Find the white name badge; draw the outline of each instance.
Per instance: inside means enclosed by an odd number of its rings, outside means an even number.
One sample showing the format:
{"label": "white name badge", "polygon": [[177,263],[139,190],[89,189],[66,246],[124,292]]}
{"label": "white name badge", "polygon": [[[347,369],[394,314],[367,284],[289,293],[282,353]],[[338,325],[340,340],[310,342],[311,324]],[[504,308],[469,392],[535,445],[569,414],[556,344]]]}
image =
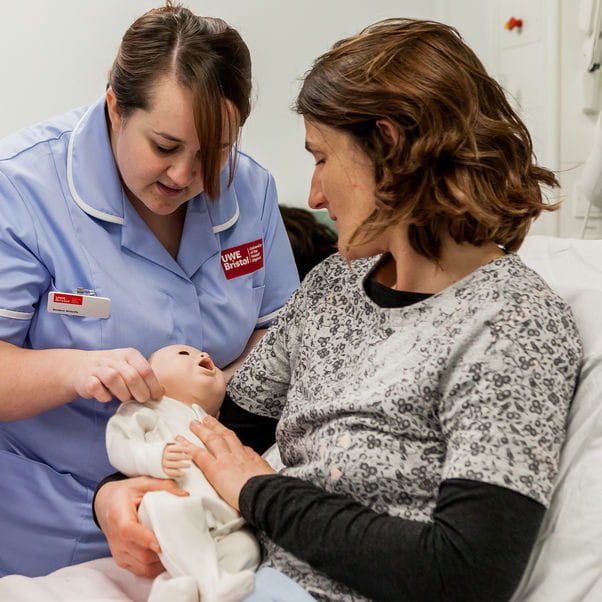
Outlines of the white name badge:
{"label": "white name badge", "polygon": [[110,315],[110,306],[111,302],[110,298],[75,293],[51,292],[48,298],[47,310],[51,313],[63,314],[75,316],[90,317],[105,319]]}

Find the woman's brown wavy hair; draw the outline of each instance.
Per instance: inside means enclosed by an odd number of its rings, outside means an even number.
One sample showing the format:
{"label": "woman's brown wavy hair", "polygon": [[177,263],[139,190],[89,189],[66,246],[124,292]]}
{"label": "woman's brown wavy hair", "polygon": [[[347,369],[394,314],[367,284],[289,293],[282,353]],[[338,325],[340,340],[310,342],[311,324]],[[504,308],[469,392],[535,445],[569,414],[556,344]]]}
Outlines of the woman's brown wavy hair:
{"label": "woman's brown wavy hair", "polygon": [[[559,186],[552,172],[535,164],[531,138],[525,126],[509,104],[500,86],[489,76],[480,61],[454,28],[437,22],[390,18],[370,26],[357,35],[337,42],[332,49],[317,59],[305,78],[294,109],[309,120],[348,132],[373,162],[376,182],[376,208],[351,237],[350,244],[367,241],[395,222],[409,222],[409,242],[417,252],[431,259],[440,258],[442,233],[446,230],[456,242],[477,245],[492,241],[509,251],[518,249],[534,219],[544,210],[555,210],[558,205],[544,202],[540,185]],[[397,141],[383,134],[377,123],[381,118],[390,121],[400,133]]]}

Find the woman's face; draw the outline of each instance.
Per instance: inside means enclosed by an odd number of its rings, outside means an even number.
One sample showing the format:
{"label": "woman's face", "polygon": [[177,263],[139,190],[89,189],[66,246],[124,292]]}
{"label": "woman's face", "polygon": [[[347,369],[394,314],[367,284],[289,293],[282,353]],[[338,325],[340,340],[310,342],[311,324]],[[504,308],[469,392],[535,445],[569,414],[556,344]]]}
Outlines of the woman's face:
{"label": "woman's face", "polygon": [[382,251],[378,239],[346,249],[349,240],[356,229],[372,212],[375,206],[375,184],[373,164],[368,156],[359,148],[350,135],[334,128],[305,119],[306,137],[306,148],[314,156],[315,164],[308,201],[310,207],[314,209],[326,209],[337,230],[339,250],[350,259],[373,255]]}
{"label": "woman's face", "polygon": [[[158,79],[152,90],[148,110],[137,109],[125,119],[120,116],[112,89],[107,90],[107,102],[111,126],[111,143],[116,163],[128,197],[135,204],[138,200],[156,215],[170,215],[184,203],[203,191],[204,187],[199,158],[200,145],[195,127],[191,92],[176,81],[172,76],[167,75]],[[225,126],[222,137],[223,159],[222,167],[226,163],[231,146],[229,129]]]}

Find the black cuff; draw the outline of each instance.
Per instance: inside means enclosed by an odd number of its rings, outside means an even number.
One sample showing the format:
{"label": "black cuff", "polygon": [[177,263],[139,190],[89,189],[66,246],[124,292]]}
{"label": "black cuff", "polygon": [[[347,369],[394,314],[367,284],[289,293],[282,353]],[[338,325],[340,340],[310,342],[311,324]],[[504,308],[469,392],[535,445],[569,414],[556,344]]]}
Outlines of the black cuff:
{"label": "black cuff", "polygon": [[129,477],[119,472],[116,472],[104,478],[98,485],[95,490],[92,501],[92,513],[94,521],[97,527],[101,530],[101,528],[98,522],[94,506],[96,497],[102,486],[109,482],[125,479]]}

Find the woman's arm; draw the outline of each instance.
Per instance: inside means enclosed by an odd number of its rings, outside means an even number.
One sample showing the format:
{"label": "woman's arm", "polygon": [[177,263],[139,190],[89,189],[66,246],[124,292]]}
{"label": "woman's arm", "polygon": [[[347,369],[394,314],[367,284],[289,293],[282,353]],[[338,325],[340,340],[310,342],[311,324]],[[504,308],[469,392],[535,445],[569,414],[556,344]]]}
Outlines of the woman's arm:
{"label": "woman's arm", "polygon": [[520,581],[545,510],[544,506],[529,498],[506,488],[470,480],[452,479],[442,483],[431,522],[412,521],[376,513],[344,496],[331,494],[299,479],[278,475],[253,477],[244,486],[239,499],[241,513],[250,524],[262,531],[277,544],[332,578],[373,599],[427,601],[501,601],[509,599]]}
{"label": "woman's arm", "polygon": [[128,348],[111,350],[89,351],[70,349],[59,349],[39,350],[24,349],[0,340],[0,420],[11,421],[28,418],[81,397],[107,402],[115,397],[121,401],[136,400],[140,402],[161,398],[163,391],[146,359],[137,350]]}
{"label": "woman's arm", "polygon": [[234,507],[239,509],[248,522],[262,531],[276,543],[322,572],[371,598],[386,599],[482,601],[507,600],[518,585],[545,510],[544,506],[530,498],[506,488],[466,479],[450,479],[442,482],[431,522],[412,521],[376,513],[344,496],[331,494],[298,479],[275,474],[262,458],[240,443],[236,435],[208,416],[202,422],[192,421],[191,430],[208,446],[206,450],[188,443],[191,456],[220,495]]}

